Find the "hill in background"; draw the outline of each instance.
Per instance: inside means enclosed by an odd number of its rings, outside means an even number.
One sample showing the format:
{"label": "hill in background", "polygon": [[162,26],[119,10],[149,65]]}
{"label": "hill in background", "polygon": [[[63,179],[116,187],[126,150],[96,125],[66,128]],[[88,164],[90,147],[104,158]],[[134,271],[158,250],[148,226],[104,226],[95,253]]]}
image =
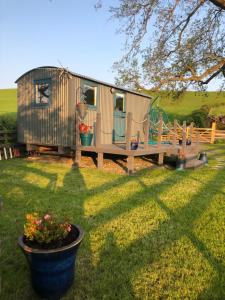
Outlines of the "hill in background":
{"label": "hill in background", "polygon": [[194,111],[198,110],[204,106],[209,106],[209,115],[213,115],[217,116],[221,115],[225,115],[225,92],[217,93],[219,92],[209,92],[205,93],[188,91],[184,93],[181,97],[177,99],[173,99],[172,97],[161,97],[156,105],[158,104],[161,108],[165,110],[171,119],[176,118],[180,120],[184,120],[188,116]]}
{"label": "hill in background", "polygon": [[[175,99],[166,97],[162,97],[157,101],[156,105],[158,105],[166,111],[169,116],[171,120],[175,118],[182,120],[189,115],[194,111],[200,109],[204,105],[210,106],[210,115],[225,115],[225,92],[218,93],[216,92],[201,93],[199,92],[187,92],[178,99]],[[17,103],[16,99],[17,89],[0,89],[0,115],[7,114],[7,115],[16,116],[17,107]]]}
{"label": "hill in background", "polygon": [[0,89],[0,115],[10,115],[16,117],[17,107],[17,89]]}

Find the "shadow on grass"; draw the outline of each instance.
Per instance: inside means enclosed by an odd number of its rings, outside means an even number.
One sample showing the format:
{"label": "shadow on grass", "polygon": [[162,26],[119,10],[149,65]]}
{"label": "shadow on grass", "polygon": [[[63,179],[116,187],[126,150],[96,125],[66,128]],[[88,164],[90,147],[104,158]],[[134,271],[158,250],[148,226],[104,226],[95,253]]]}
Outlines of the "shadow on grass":
{"label": "shadow on grass", "polygon": [[[85,179],[79,169],[71,171],[64,169],[64,173],[60,175],[60,167],[53,168],[41,167],[31,163],[20,161],[3,163],[1,184],[6,183],[1,192],[5,199],[5,206],[0,221],[1,229],[3,233],[2,266],[2,292],[4,299],[36,299],[29,285],[25,260],[20,252],[16,250],[16,261],[14,255],[17,238],[21,231],[25,213],[41,209],[67,215],[81,225],[85,231],[85,237],[78,255],[77,277],[73,287],[64,299],[132,299],[137,298],[133,285],[134,276],[147,266],[160,261],[162,253],[182,237],[187,237],[195,248],[206,260],[217,275],[212,281],[210,287],[197,295],[201,299],[223,299],[225,296],[223,288],[225,268],[224,264],[217,258],[213,254],[194,232],[193,228],[195,223],[209,207],[213,198],[214,192],[211,188],[216,185],[224,170],[218,170],[210,181],[201,183],[201,188],[191,197],[190,201],[183,206],[173,210],[167,206],[160,196],[170,190],[171,185],[182,184],[192,172],[176,173],[168,171],[157,184],[148,180],[147,171],[133,177],[118,176],[115,180],[105,180],[96,187],[88,187],[87,183],[88,175]],[[123,223],[117,223],[116,228],[112,225],[104,232],[106,225],[113,221],[128,215],[136,209],[143,208],[150,203],[158,207],[165,217],[159,220],[158,225],[147,233],[139,236],[123,247],[119,245],[116,236],[116,229],[120,230]],[[108,207],[103,208],[94,215],[88,215],[85,209],[85,202],[92,197],[101,195],[115,189],[123,190],[126,184],[137,184],[140,188],[125,196],[121,193],[121,200],[110,204],[110,197]],[[92,241],[97,235],[98,231],[100,235],[99,253],[94,252]],[[99,172],[92,170],[90,176]],[[12,172],[10,168],[14,168],[17,172]],[[94,263],[93,260],[97,255],[97,259]],[[206,198],[206,190],[209,191]],[[104,241],[100,240],[103,235]],[[131,227],[136,225],[130,223]]]}

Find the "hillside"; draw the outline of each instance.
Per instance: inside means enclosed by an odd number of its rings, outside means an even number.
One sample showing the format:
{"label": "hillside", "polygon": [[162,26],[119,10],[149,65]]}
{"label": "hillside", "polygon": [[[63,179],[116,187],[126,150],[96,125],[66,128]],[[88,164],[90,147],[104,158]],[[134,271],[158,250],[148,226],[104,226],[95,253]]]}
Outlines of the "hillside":
{"label": "hillside", "polygon": [[200,108],[204,105],[210,106],[210,115],[225,115],[225,92],[220,93],[214,92],[202,93],[190,92],[186,92],[183,96],[178,99],[174,99],[166,97],[161,97],[157,104],[166,111],[171,119],[175,118],[180,119],[185,119],[185,117],[189,115],[194,111]]}
{"label": "hillside", "polygon": [[[199,109],[202,105],[207,105],[211,107],[210,114],[216,115],[225,114],[225,92],[219,94],[216,92],[200,93],[190,92],[186,92],[181,98],[173,100],[172,98],[165,97],[161,97],[157,104],[166,111],[171,119],[176,118],[180,119],[184,119],[187,115],[191,114],[194,110]],[[16,95],[17,89],[0,89],[0,115],[5,114],[15,115],[17,110]]]}
{"label": "hillside", "polygon": [[17,90],[15,89],[0,89],[0,115],[6,114],[9,115],[15,115],[17,110],[17,105],[16,98]]}

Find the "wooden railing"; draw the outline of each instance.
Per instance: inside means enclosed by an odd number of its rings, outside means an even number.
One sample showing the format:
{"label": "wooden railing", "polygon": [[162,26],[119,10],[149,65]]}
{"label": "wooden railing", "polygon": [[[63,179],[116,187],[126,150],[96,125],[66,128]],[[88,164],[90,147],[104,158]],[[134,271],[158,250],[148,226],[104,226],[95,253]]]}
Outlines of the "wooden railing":
{"label": "wooden railing", "polygon": [[[193,126],[193,124],[190,125],[186,127],[185,132],[186,130],[186,138],[188,139],[195,140],[199,139],[200,144],[201,143],[209,143],[213,144],[216,140],[221,139],[225,139],[225,130],[220,130],[216,129],[216,124],[217,123],[213,122],[211,128],[198,128]],[[174,125],[171,129],[173,132],[175,127],[176,127],[176,140],[182,140],[183,133],[184,127],[181,126],[175,121],[176,126]],[[162,140],[171,140],[171,134],[167,134],[162,136]]]}

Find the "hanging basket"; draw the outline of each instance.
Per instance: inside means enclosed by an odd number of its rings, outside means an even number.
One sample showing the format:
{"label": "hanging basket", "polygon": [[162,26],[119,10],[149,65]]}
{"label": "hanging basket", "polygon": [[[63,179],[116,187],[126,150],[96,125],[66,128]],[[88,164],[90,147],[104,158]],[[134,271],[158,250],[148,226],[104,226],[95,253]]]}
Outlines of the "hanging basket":
{"label": "hanging basket", "polygon": [[83,102],[81,102],[77,104],[77,109],[80,119],[83,121],[87,114],[88,110],[88,105],[85,103]]}

